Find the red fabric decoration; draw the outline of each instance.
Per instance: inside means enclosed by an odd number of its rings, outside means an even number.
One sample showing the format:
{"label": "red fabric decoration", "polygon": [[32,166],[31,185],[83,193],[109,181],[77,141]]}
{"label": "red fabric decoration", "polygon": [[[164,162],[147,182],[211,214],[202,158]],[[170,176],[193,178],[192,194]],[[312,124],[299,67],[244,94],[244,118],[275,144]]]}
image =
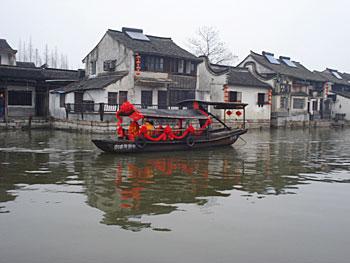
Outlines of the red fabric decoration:
{"label": "red fabric decoration", "polygon": [[124,136],[124,132],[122,130],[122,124],[123,120],[121,116],[122,115],[129,116],[133,121],[137,121],[142,118],[143,118],[143,116],[128,100],[121,105],[119,110],[116,113],[116,118],[118,119],[117,126],[118,135],[119,137],[123,137]]}
{"label": "red fabric decoration", "polygon": [[225,113],[229,116],[232,115],[232,111],[229,110]]}
{"label": "red fabric decoration", "polygon": [[[158,131],[159,136],[153,137],[155,134],[154,132],[152,137],[146,126],[142,125],[139,130],[138,135],[134,134],[128,136],[129,140],[135,140],[135,137],[142,136],[146,139],[151,141],[170,140],[180,140],[185,138],[188,134],[192,134],[201,135],[205,130],[212,122],[212,120],[206,112],[202,110],[197,102],[194,102],[193,107],[202,113],[203,115],[207,116],[207,119],[203,126],[201,126],[197,131],[191,124],[181,135],[179,131],[174,132],[168,124],[164,129],[160,125],[160,131]],[[135,122],[144,117],[131,103],[127,101],[121,105],[119,111],[116,112],[116,118],[118,119],[117,126],[117,133],[119,137],[125,137],[125,133],[121,125],[123,121],[122,116],[127,116]]]}
{"label": "red fabric decoration", "polygon": [[236,115],[239,117],[242,113],[240,111],[236,111]]}

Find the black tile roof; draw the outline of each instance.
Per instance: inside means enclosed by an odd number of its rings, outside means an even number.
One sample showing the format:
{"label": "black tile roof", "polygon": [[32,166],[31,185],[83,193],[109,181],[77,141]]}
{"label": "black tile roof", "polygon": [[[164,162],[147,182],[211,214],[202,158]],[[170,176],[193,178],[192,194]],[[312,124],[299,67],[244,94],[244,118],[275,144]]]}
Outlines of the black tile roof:
{"label": "black tile roof", "polygon": [[32,62],[26,62],[16,61],[16,66],[21,67],[30,68],[34,68],[36,67],[34,63]]}
{"label": "black tile roof", "polygon": [[214,73],[219,74],[227,72],[230,67],[230,66],[216,64],[212,64],[212,63],[208,66],[210,66],[210,68]]}
{"label": "black tile roof", "polygon": [[252,51],[251,51],[250,55],[253,57],[256,62],[276,73],[303,80],[313,81],[320,82],[324,82],[325,80],[323,77],[309,70],[301,64],[298,62],[293,61],[293,63],[298,67],[291,67],[287,65],[279,59],[275,58],[281,63],[279,64],[273,64],[268,61],[265,56],[259,54]]}
{"label": "black tile roof", "polygon": [[331,91],[335,93],[336,93],[336,94],[344,97],[350,99],[350,92],[346,91]]}
{"label": "black tile roof", "polygon": [[0,65],[0,78],[12,79],[16,79],[37,80],[45,80],[45,78],[43,74],[42,73],[40,68],[25,68],[14,66]]}
{"label": "black tile roof", "polygon": [[350,74],[348,73],[342,73],[341,76],[349,82],[350,80]]}
{"label": "black tile roof", "polygon": [[17,51],[13,49],[12,48],[7,42],[5,39],[0,39],[0,49],[1,51],[5,51],[13,53],[16,53]]}
{"label": "black tile roof", "polygon": [[[335,84],[350,86],[350,84],[347,79],[344,78],[343,74],[335,70],[327,69],[321,72],[317,71],[314,71],[315,73],[320,75],[321,76],[327,81],[331,82]],[[332,74],[332,71],[336,71],[343,79],[339,79]]]}
{"label": "black tile roof", "polygon": [[171,38],[167,38],[148,35],[146,35],[150,41],[136,40],[129,37],[126,33],[114,30],[109,29],[107,32],[112,38],[118,41],[135,52],[146,54],[156,55],[168,57],[173,57],[186,59],[200,61],[197,57],[184,49],[175,44]]}
{"label": "black tile roof", "polygon": [[49,80],[71,80],[71,81],[79,79],[79,75],[78,71],[74,70],[70,70],[54,69],[49,68],[27,67],[14,66],[4,65],[0,65],[0,78],[5,79],[19,80],[23,79],[28,80],[42,81]]}
{"label": "black tile roof", "polygon": [[64,87],[59,88],[52,91],[54,93],[67,93],[77,91],[82,91],[98,89],[102,89],[113,83],[114,83],[119,80],[120,80],[128,74],[128,71],[118,71],[120,72],[115,72],[111,73],[98,75],[97,77],[85,79],[77,82],[72,83]]}
{"label": "black tile roof", "polygon": [[248,87],[270,88],[272,87],[266,83],[261,81],[254,76],[248,69],[244,68],[237,68],[231,67],[229,68],[228,77],[228,84],[231,85],[236,85]]}
{"label": "black tile roof", "polygon": [[75,70],[58,69],[52,68],[42,68],[42,73],[44,76],[46,80],[79,80],[79,71]]}

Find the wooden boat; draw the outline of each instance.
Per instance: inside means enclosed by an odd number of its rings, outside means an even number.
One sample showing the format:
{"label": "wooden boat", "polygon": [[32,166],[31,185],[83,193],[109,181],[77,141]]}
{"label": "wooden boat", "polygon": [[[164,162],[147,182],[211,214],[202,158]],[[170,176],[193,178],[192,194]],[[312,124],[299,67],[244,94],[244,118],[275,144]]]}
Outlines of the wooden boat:
{"label": "wooden boat", "polygon": [[[239,136],[247,132],[245,125],[245,108],[248,104],[240,103],[234,103],[208,102],[193,100],[187,100],[179,103],[179,109],[174,110],[164,109],[138,109],[128,101],[124,103],[116,114],[118,120],[117,127],[117,133],[118,135],[116,139],[96,139],[92,141],[98,148],[106,152],[115,153],[159,152],[163,151],[192,150],[210,147],[226,146],[231,145],[236,142]],[[236,110],[241,116],[243,110],[243,119],[242,126],[238,128],[231,128],[218,118],[206,109],[210,106],[215,109],[228,110]],[[212,128],[213,118],[223,127],[216,128]],[[128,127],[123,125],[123,121],[126,117],[130,119],[131,122]],[[156,122],[157,125],[153,126],[152,122]],[[140,122],[145,123],[140,126]]]}

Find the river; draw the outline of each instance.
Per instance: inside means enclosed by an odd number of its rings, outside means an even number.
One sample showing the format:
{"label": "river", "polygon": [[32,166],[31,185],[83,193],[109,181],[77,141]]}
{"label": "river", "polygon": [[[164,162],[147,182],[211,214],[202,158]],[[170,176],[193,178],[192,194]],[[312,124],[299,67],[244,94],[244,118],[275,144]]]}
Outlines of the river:
{"label": "river", "polygon": [[247,134],[232,147],[197,151],[125,155],[121,156],[104,154],[91,143],[91,139],[104,136],[72,133],[62,131],[0,132],[0,262],[32,263],[47,262],[163,262],[316,262],[348,262],[350,257],[350,204],[350,129],[307,129],[283,130],[252,131]]}

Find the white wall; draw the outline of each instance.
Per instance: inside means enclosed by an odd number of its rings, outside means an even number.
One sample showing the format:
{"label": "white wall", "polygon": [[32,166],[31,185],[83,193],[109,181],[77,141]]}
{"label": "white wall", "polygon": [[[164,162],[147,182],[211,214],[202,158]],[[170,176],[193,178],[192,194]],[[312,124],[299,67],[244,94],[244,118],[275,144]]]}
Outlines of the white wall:
{"label": "white wall", "polygon": [[[268,89],[264,88],[260,88],[233,86],[228,86],[228,91],[234,91],[241,92],[242,94],[242,103],[247,103],[248,105],[246,108],[246,120],[257,121],[268,121],[270,120],[271,112],[271,105],[263,105],[263,107],[259,107],[257,103],[258,99],[258,93],[265,93],[266,99],[267,102],[268,94]],[[235,119],[238,117],[234,114],[230,115],[232,116],[226,116],[226,119]],[[222,91],[222,100],[223,102],[223,97],[224,91]],[[238,119],[242,119],[241,115]]]}
{"label": "white wall", "polygon": [[100,74],[105,72],[103,66],[104,61],[109,60],[116,60],[116,71],[121,71],[128,70],[132,76],[134,73],[134,56],[132,50],[128,49],[122,44],[114,39],[107,33],[103,37],[99,43],[88,55],[84,60],[86,72],[86,75],[91,77],[91,61],[96,61],[96,75]]}
{"label": "white wall", "polygon": [[49,96],[49,112],[50,116],[51,116],[58,119],[65,119],[66,117],[66,112],[64,107],[61,108],[60,105],[60,94],[56,93],[50,93]]}
{"label": "white wall", "polygon": [[16,65],[16,56],[13,54],[6,52],[2,51],[2,53],[0,50],[1,61],[1,65],[12,65],[12,66]]}
{"label": "white wall", "polygon": [[332,113],[332,117],[335,117],[336,112],[341,114],[344,113],[346,114],[345,117],[346,120],[350,120],[350,99],[337,94],[336,97],[337,98],[336,101],[333,106]]}
{"label": "white wall", "polygon": [[227,83],[227,77],[226,73],[222,74],[215,74],[209,70],[207,62],[204,58],[202,63],[198,64],[197,69],[197,76],[196,99],[200,100],[209,101],[223,101],[223,96],[221,100],[220,95],[223,90],[224,85]]}
{"label": "white wall", "polygon": [[260,74],[269,74],[274,72],[269,69],[256,62],[254,58],[250,55],[249,55],[237,66],[242,67],[250,68],[248,69],[252,72],[254,72],[254,71],[251,65],[251,62],[254,62],[256,67],[256,71]]}

